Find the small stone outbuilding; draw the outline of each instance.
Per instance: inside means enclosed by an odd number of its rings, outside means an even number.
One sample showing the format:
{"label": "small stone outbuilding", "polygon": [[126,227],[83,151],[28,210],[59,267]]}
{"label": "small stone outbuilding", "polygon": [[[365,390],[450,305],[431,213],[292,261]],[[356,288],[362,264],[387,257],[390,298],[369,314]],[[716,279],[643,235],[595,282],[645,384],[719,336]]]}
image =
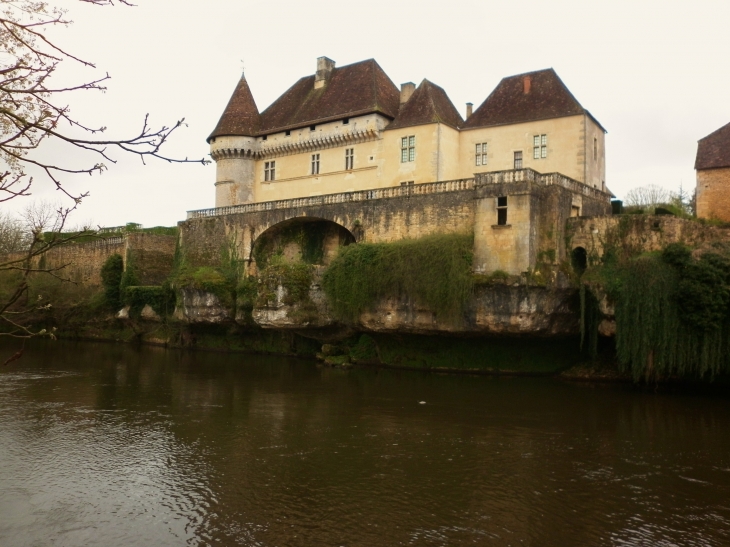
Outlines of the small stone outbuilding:
{"label": "small stone outbuilding", "polygon": [[724,126],[700,140],[699,139],[695,167],[697,175],[696,198],[696,213],[699,218],[714,219],[730,222],[730,123]]}

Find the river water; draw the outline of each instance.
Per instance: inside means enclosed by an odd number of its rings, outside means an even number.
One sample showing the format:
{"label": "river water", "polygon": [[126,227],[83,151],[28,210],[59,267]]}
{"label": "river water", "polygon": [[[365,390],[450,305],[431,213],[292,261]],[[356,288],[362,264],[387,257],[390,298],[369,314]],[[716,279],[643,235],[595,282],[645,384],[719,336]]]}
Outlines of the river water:
{"label": "river water", "polygon": [[21,360],[0,370],[0,544],[4,546],[178,546],[182,545],[307,546],[730,546],[730,407],[727,395],[645,392],[627,386],[572,384],[551,379],[507,378],[368,369],[338,370],[318,368],[314,362],[277,357],[187,352],[106,344],[34,343]]}

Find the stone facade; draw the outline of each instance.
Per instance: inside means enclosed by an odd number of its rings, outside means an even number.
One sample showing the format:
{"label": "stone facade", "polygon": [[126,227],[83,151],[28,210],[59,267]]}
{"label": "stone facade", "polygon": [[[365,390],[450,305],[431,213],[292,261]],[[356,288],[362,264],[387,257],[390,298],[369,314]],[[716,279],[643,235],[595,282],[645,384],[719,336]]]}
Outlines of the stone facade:
{"label": "stone facade", "polygon": [[694,247],[730,240],[730,229],[723,227],[709,225],[668,215],[622,215],[573,218],[568,219],[565,234],[567,249],[569,253],[579,248],[585,250],[588,261],[599,260],[608,247],[624,248],[629,254],[638,254],[644,252],[660,251],[669,244],[681,242]]}
{"label": "stone facade", "polygon": [[129,233],[123,236],[114,236],[86,242],[66,244],[54,247],[39,258],[39,267],[47,269],[59,269],[58,274],[63,277],[90,287],[101,287],[101,267],[111,255],[118,254],[123,257],[126,269],[129,259],[134,263],[135,273],[140,285],[159,285],[168,277],[172,269],[176,243],[176,236],[139,233]]}
{"label": "stone facade", "polygon": [[[544,173],[558,173],[605,192],[605,130],[588,111],[581,107],[552,69],[506,78],[473,114],[463,121],[443,89],[425,80],[416,88],[412,83],[402,84],[400,94],[382,70],[372,59],[337,69],[331,59],[320,58],[316,77],[303,77],[260,115],[245,78],[240,81],[215,131],[209,138],[211,156],[216,162],[216,207],[392,187],[410,183],[415,184],[471,178],[474,174],[525,168]],[[362,90],[373,88],[373,98]]]}
{"label": "stone facade", "polygon": [[696,198],[696,213],[699,218],[715,219],[730,222],[730,122],[719,129],[699,140],[695,164],[697,175]]}
{"label": "stone facade", "polygon": [[697,171],[696,203],[696,213],[699,218],[714,219],[730,222],[730,167],[721,168],[707,169]]}
{"label": "stone facade", "polygon": [[[329,222],[348,231],[355,242],[387,242],[407,238],[416,238],[435,233],[474,233],[475,271],[488,273],[500,269],[512,275],[520,275],[536,268],[539,262],[557,264],[565,258],[564,231],[565,220],[572,215],[604,215],[610,212],[609,194],[558,174],[543,175],[531,170],[511,170],[502,172],[479,174],[473,179],[410,185],[384,189],[221,208],[192,213],[187,221],[180,223],[181,244],[188,262],[195,266],[214,265],[220,260],[220,248],[226,242],[232,243],[241,259],[256,271],[254,249],[262,236],[283,226],[320,220]],[[506,200],[507,220],[503,223],[498,212],[500,200]]]}

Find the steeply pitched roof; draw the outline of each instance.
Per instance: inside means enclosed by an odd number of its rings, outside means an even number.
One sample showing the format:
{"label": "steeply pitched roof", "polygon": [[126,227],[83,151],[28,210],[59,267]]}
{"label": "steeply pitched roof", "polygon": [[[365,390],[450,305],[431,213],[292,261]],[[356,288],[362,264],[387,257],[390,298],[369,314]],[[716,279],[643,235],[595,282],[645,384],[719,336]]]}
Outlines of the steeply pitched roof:
{"label": "steeply pitched roof", "polygon": [[217,125],[207,140],[209,141],[213,138],[226,135],[247,136],[256,136],[260,125],[260,115],[251,92],[243,73]]}
{"label": "steeply pitched roof", "polygon": [[387,126],[387,130],[433,123],[442,123],[458,129],[463,124],[463,120],[444,90],[439,86],[429,81],[424,79],[405,104],[401,106],[396,118]]}
{"label": "steeply pitched roof", "polygon": [[698,147],[695,165],[695,170],[730,167],[730,122],[724,126],[698,141]]}
{"label": "steeply pitched roof", "polygon": [[495,89],[464,124],[463,129],[503,125],[583,114],[589,114],[575,98],[552,68],[503,78]]}
{"label": "steeply pitched roof", "polygon": [[392,119],[398,114],[400,92],[373,58],[372,59],[333,69],[330,78],[321,89],[314,89],[315,75],[303,77],[290,88],[262,113],[261,135],[292,128],[321,123],[351,116],[378,112]]}

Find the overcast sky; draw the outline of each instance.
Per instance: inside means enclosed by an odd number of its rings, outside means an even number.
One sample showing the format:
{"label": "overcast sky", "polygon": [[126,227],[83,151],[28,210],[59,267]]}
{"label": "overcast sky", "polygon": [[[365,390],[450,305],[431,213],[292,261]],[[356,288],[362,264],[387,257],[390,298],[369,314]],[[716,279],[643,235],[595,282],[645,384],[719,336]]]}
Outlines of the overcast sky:
{"label": "overcast sky", "polygon": [[[352,3],[341,0],[206,0],[137,0],[137,7],[93,7],[74,0],[64,0],[74,25],[54,31],[53,36],[67,49],[97,64],[97,70],[67,71],[58,78],[89,78],[108,72],[112,77],[106,93],[83,92],[67,99],[75,116],[89,125],[108,126],[107,136],[123,137],[135,132],[149,111],[153,125],[170,124],[183,117],[190,126],[176,134],[166,151],[170,156],[207,157],[206,136],[213,130],[244,68],[258,108],[262,111],[301,76],[313,74],[318,56],[328,56],[340,66],[374,57],[396,84],[426,78],[443,87],[463,116],[466,101],[478,107],[503,77],[552,66],[575,96],[607,129],[607,185],[620,198],[632,187],[655,183],[670,189],[694,189],[696,141],[730,121],[730,2],[726,0],[595,0],[452,0],[445,2],[374,0]],[[119,162],[101,176],[65,179],[72,190],[90,190],[75,219],[108,226],[140,221],[146,226],[171,225],[185,218],[185,211],[214,206],[215,165],[171,165],[156,160],[143,167],[137,158],[118,156]],[[34,198],[60,199],[41,176],[34,185]],[[53,158],[66,158],[67,150],[53,148],[44,152]],[[14,199],[14,210],[26,204]]]}

